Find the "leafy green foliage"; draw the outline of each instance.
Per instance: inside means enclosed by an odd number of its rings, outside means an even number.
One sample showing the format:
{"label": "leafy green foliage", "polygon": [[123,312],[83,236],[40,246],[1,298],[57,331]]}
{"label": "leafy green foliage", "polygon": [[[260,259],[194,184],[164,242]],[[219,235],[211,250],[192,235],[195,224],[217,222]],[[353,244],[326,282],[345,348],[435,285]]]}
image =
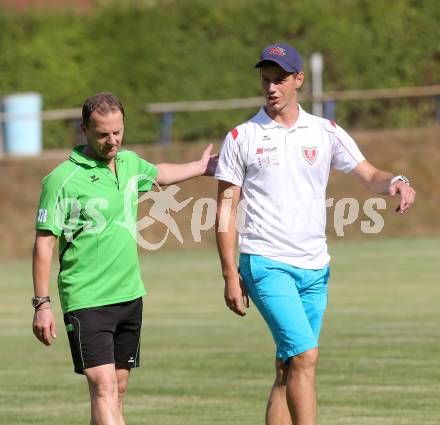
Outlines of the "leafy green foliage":
{"label": "leafy green foliage", "polygon": [[[141,143],[158,140],[159,117],[145,114],[145,103],[168,101],[222,99],[255,96],[259,94],[258,72],[252,68],[261,49],[274,41],[286,41],[294,44],[306,59],[315,51],[323,52],[325,59],[325,90],[382,88],[436,84],[440,73],[439,21],[440,10],[435,0],[395,0],[386,2],[375,0],[311,0],[304,2],[258,0],[224,1],[194,0],[169,0],[158,2],[153,1],[97,2],[101,6],[86,15],[70,11],[20,15],[0,13],[0,93],[38,91],[44,95],[44,109],[80,107],[87,96],[99,91],[112,91],[121,98],[127,109],[126,142]],[[374,127],[418,125],[433,122],[435,105],[431,99],[401,102],[342,102],[337,105],[337,118],[342,125],[350,127]],[[173,131],[173,138],[188,140],[200,138],[220,139],[227,130],[251,116],[255,110],[235,110],[177,114]],[[71,145],[76,134],[62,123],[45,123],[45,147]],[[311,88],[306,76],[305,92]]]}

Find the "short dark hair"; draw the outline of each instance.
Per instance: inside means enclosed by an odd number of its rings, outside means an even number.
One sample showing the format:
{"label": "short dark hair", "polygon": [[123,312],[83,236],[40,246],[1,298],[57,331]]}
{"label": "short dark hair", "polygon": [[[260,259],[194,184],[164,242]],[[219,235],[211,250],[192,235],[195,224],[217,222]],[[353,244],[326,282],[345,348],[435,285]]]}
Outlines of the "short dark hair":
{"label": "short dark hair", "polygon": [[100,115],[106,115],[112,112],[120,111],[122,114],[124,120],[125,114],[124,108],[120,100],[113,94],[109,92],[100,92],[88,98],[85,102],[82,108],[82,120],[85,127],[89,127],[88,126],[91,114],[95,111]]}

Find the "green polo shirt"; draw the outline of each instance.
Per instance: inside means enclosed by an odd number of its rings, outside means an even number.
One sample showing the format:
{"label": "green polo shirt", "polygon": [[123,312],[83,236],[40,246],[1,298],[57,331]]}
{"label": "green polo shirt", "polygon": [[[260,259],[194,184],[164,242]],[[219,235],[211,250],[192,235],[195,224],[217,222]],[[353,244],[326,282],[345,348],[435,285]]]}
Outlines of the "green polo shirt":
{"label": "green polo shirt", "polygon": [[141,278],[136,239],[137,204],[138,192],[145,192],[150,190],[157,175],[157,168],[130,151],[119,151],[116,157],[116,176],[105,163],[90,158],[82,153],[85,145],[74,148],[69,158],[57,167],[43,179],[42,190],[36,220],[36,229],[50,231],[59,238],[60,272],[58,278],[59,292],[63,313],[83,308],[101,306],[133,300],[146,294]]}

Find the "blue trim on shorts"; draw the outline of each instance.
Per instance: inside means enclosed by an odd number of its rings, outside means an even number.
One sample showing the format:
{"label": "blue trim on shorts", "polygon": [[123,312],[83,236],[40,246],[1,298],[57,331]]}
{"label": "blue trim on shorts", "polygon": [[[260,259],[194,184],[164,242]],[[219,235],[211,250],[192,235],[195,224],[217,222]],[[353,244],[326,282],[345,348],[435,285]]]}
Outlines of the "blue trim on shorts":
{"label": "blue trim on shorts", "polygon": [[250,297],[265,320],[271,332],[277,348],[276,356],[286,361],[290,358],[318,346],[319,337],[328,296],[327,286],[329,277],[329,266],[316,270],[311,270],[299,268],[261,256],[241,253],[239,270]]}

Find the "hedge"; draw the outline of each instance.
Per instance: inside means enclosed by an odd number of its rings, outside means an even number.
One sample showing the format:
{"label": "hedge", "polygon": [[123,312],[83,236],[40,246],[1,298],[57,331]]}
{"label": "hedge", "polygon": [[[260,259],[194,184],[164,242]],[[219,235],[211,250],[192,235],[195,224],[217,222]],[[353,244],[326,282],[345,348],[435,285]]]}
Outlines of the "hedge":
{"label": "hedge", "polygon": [[[328,90],[383,88],[437,84],[440,73],[440,10],[436,0],[313,0],[303,1],[281,0],[227,0],[223,1],[193,0],[103,2],[87,14],[72,11],[16,14],[0,10],[0,94],[31,91],[43,93],[45,109],[79,107],[88,96],[98,91],[112,91],[122,99],[127,109],[126,142],[131,143],[147,143],[157,141],[159,119],[142,111],[148,102],[234,98],[260,95],[258,73],[253,67],[261,49],[274,41],[285,41],[294,44],[306,60],[314,50],[322,52],[325,59],[324,87]],[[341,102],[337,107],[338,120],[344,127],[407,127],[432,123],[434,119],[434,99],[405,101]],[[227,130],[251,116],[255,110],[240,110],[176,114],[172,137],[182,140],[222,138]],[[46,148],[70,145],[75,137],[72,127],[61,123],[46,123],[44,141]],[[310,90],[310,83],[307,78],[304,91]]]}

